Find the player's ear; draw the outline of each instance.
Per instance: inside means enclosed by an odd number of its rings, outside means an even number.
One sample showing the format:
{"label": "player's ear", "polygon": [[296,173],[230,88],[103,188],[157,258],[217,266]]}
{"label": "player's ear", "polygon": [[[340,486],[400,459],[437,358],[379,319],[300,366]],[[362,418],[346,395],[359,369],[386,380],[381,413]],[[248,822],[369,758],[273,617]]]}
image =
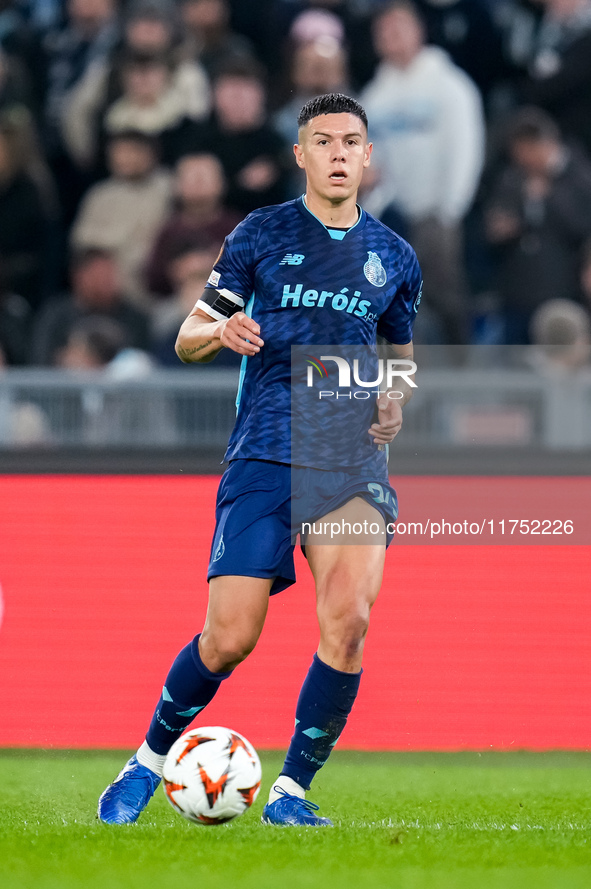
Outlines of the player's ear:
{"label": "player's ear", "polygon": [[303,153],[302,146],[296,143],[293,147],[294,153],[296,160],[297,165],[301,168],[304,169]]}
{"label": "player's ear", "polygon": [[364,160],[363,167],[365,168],[369,167],[371,159],[371,155],[373,150],[373,143],[369,142],[366,147]]}

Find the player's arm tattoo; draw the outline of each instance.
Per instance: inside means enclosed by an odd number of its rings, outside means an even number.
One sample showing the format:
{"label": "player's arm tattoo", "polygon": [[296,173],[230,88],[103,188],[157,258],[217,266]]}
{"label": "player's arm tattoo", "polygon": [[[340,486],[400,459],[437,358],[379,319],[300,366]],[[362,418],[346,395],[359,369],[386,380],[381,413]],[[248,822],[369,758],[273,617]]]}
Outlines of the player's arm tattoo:
{"label": "player's arm tattoo", "polygon": [[214,341],[210,339],[204,343],[189,349],[187,348],[177,347],[177,353],[180,359],[186,361],[191,359],[194,355],[206,348],[210,346]]}

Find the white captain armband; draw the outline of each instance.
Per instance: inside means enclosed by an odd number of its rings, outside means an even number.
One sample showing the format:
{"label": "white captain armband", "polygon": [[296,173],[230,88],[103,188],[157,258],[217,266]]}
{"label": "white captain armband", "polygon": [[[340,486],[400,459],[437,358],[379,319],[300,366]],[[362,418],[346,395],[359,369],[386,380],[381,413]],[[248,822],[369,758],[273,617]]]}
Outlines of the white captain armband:
{"label": "white captain armband", "polygon": [[218,289],[210,287],[206,287],[201,297],[197,302],[195,308],[200,308],[216,320],[225,320],[244,308],[245,302],[242,297],[226,289]]}

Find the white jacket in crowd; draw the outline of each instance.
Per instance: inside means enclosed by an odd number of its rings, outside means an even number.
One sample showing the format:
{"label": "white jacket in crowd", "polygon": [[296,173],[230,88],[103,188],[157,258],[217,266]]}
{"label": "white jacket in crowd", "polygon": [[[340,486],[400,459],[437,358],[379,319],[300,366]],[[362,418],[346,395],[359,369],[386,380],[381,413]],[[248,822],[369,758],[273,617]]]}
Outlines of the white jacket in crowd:
{"label": "white jacket in crowd", "polygon": [[485,144],[485,125],[480,94],[475,84],[451,59],[445,51],[429,45],[422,50],[405,70],[383,61],[360,98],[368,114],[370,139],[374,142],[373,164],[379,177],[375,187],[366,197],[363,205],[377,216],[392,202],[412,221],[432,216],[447,224],[459,221],[466,213],[474,197],[483,165]]}

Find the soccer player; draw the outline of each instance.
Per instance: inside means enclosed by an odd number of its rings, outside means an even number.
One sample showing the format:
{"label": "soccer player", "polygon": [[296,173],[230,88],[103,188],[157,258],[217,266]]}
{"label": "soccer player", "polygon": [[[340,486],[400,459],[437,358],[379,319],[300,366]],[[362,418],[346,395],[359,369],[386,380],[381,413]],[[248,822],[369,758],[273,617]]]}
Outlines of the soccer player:
{"label": "soccer player", "polygon": [[[328,544],[315,523],[301,542],[315,581],[320,641],[297,701],[296,726],[280,776],[273,785],[261,819],[270,825],[331,825],[304,796],[319,768],[326,762],[346,723],[359,688],[363,649],[371,610],[381,584],[386,547],[386,528],[397,516],[396,495],[388,481],[386,446],[397,435],[413,382],[371,396],[350,465],[320,465],[312,459],[292,457],[290,426],[291,409],[290,346],[331,344],[375,349],[378,334],[398,359],[412,359],[412,327],[421,292],[421,273],[412,247],[356,205],[357,192],[372,151],[365,112],[355,100],[340,94],[326,94],[306,103],[299,116],[299,142],[294,147],[296,162],[307,174],[306,194],[298,199],[252,212],[227,238],[203,294],[181,328],[176,347],[182,362],[209,361],[224,347],[243,355],[237,418],[224,459],[229,462],[218,491],[215,530],[208,573],[209,601],[204,630],[179,653],[169,672],[143,744],[99,799],[98,818],[107,823],[135,822],[158,785],[167,751],[256,645],[266,617],[270,597],[295,582],[293,555],[295,536],[291,510],[294,469],[298,469],[297,486],[304,492],[308,519],[368,521],[373,531],[356,543],[345,533]],[[345,413],[347,434],[339,438],[350,438],[359,419]]]}

